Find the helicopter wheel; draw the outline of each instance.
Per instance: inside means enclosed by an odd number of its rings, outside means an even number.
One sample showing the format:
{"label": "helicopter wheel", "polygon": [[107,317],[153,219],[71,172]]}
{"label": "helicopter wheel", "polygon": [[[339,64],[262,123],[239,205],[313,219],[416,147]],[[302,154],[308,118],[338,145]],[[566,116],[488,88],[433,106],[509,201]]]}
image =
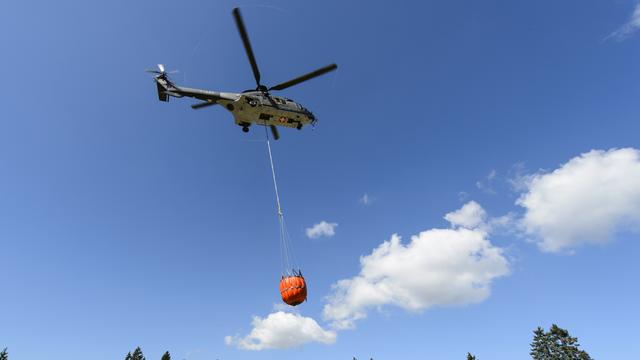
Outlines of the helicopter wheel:
{"label": "helicopter wheel", "polygon": [[242,129],[242,131],[246,133],[249,132],[249,128],[247,126],[243,126]]}
{"label": "helicopter wheel", "polygon": [[296,128],[299,130],[301,130],[303,126],[303,125],[299,123]]}

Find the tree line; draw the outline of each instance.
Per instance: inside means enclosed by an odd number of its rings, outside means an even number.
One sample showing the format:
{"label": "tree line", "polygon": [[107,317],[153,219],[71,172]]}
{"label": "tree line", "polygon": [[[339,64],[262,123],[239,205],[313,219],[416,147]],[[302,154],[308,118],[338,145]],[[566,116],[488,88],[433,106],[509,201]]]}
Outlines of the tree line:
{"label": "tree line", "polygon": [[[533,360],[593,360],[587,352],[580,349],[577,337],[572,337],[567,330],[561,328],[554,323],[548,332],[539,327],[533,331],[533,340],[530,346],[530,355]],[[128,352],[125,357],[125,360],[146,360],[140,347],[138,347],[132,352]],[[0,360],[8,360],[8,353],[6,347],[0,353]],[[161,360],[172,360],[169,351],[166,351],[161,358]],[[478,360],[475,355],[467,352],[467,360]],[[357,360],[354,356],[352,360]]]}
{"label": "tree line", "polygon": [[[572,337],[567,330],[559,327],[553,323],[548,332],[540,327],[533,331],[533,340],[530,346],[530,355],[533,360],[593,360],[587,352],[580,349],[577,337]],[[468,352],[466,360],[481,360],[474,355]],[[355,356],[352,360],[358,360]]]}
{"label": "tree line", "polygon": [[[140,347],[137,347],[133,352],[133,353],[130,352],[125,356],[125,360],[147,360],[144,356]],[[169,351],[166,351],[161,358],[161,360],[171,360],[171,357]]]}
{"label": "tree line", "polygon": [[[547,333],[540,327],[533,331],[534,334],[532,343],[530,345],[530,354],[533,360],[593,360],[586,351],[579,349],[579,345],[577,337],[572,337],[567,330],[561,328],[553,324]],[[475,355],[467,352],[467,360],[478,360]]]}
{"label": "tree line", "polygon": [[[125,360],[146,360],[146,359],[140,347],[138,347],[132,352],[128,352],[125,357]],[[0,353],[0,360],[8,360],[8,353],[7,348],[3,348],[5,349]],[[170,351],[166,351],[161,358],[161,360],[171,360],[171,356],[169,352]]]}

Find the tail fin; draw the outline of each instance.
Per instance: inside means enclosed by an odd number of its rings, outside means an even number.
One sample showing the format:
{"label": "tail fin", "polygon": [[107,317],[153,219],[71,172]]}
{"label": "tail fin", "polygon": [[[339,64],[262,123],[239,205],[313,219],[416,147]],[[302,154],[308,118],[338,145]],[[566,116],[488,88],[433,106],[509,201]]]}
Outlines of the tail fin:
{"label": "tail fin", "polygon": [[178,87],[174,85],[171,81],[165,74],[161,74],[155,78],[159,100],[165,102],[169,101],[169,96],[178,97],[183,97]]}
{"label": "tail fin", "polygon": [[165,88],[160,82],[156,81],[158,97],[160,101],[167,102],[169,101],[169,96],[165,93],[166,89]]}

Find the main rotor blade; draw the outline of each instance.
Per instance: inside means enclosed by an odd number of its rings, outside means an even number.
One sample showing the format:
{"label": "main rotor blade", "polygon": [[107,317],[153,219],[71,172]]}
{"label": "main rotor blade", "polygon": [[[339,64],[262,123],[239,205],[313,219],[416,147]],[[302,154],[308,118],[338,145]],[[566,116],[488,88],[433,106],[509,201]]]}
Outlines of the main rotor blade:
{"label": "main rotor blade", "polygon": [[329,65],[319,69],[296,78],[279,84],[271,87],[267,90],[282,90],[300,83],[306,81],[324,74],[333,70],[337,69],[336,63]]}
{"label": "main rotor blade", "polygon": [[256,82],[256,86],[260,86],[260,73],[258,67],[249,39],[246,29],[243,22],[239,8],[234,8],[232,12],[236,22],[237,27],[244,45],[249,61],[251,65]]}
{"label": "main rotor blade", "polygon": [[274,125],[270,125],[270,127],[274,140],[278,140],[280,137],[277,127]]}
{"label": "main rotor blade", "polygon": [[195,109],[199,109],[218,104],[214,101],[207,101],[203,102],[191,105],[192,108]]}

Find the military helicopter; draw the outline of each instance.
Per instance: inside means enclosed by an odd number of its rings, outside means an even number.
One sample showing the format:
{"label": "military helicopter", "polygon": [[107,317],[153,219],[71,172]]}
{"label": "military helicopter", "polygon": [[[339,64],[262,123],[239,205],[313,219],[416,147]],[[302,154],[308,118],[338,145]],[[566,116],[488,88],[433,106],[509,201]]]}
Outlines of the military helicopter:
{"label": "military helicopter", "polygon": [[252,124],[269,126],[275,140],[280,138],[277,126],[301,129],[306,125],[315,125],[317,120],[313,113],[298,103],[290,99],[271,95],[269,91],[285,89],[337,69],[337,64],[332,64],[295,78],[270,87],[263,85],[260,81],[260,73],[239,8],[234,8],[232,12],[249,60],[257,86],[254,90],[246,90],[241,93],[221,92],[183,87],[175,84],[168,76],[171,72],[166,72],[164,65],[158,63],[158,70],[148,69],[147,72],[153,73],[159,100],[166,102],[172,97],[180,98],[185,97],[195,98],[204,101],[190,106],[194,109],[199,109],[218,104],[224,107],[233,114],[236,124],[242,127],[243,132],[247,132]]}

